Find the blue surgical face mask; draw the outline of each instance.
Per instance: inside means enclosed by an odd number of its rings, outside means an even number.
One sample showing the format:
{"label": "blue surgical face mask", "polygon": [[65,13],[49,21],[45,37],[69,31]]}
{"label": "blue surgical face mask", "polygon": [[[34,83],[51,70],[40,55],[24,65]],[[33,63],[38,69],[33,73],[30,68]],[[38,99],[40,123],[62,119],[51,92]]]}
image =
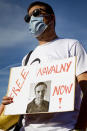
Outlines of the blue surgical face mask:
{"label": "blue surgical face mask", "polygon": [[43,33],[48,26],[48,25],[45,24],[43,20],[43,16],[36,17],[32,16],[31,17],[29,24],[29,30],[34,37],[37,37]]}

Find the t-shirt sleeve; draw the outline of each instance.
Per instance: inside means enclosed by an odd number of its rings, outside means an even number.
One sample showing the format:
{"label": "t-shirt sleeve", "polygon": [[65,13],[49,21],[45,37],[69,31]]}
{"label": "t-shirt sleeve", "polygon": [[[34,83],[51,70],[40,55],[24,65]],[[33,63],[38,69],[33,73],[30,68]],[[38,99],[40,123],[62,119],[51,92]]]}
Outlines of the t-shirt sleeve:
{"label": "t-shirt sleeve", "polygon": [[[76,56],[76,76],[81,75],[79,74],[83,74],[82,73],[87,71],[87,55],[85,50],[79,42],[80,41],[76,41],[73,46],[71,50],[71,53],[75,56]],[[75,54],[73,54],[73,53],[74,53]]]}

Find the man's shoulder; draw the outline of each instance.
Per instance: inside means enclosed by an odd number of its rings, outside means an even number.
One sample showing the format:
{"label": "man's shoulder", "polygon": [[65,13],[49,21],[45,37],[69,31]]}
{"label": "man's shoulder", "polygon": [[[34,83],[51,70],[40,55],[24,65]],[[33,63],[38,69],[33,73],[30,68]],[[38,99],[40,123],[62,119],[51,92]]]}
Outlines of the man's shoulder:
{"label": "man's shoulder", "polygon": [[29,103],[28,103],[27,107],[30,107],[35,104],[34,100],[33,100]]}
{"label": "man's shoulder", "polygon": [[55,41],[58,42],[56,41],[66,42],[75,43],[79,40],[75,39],[69,38],[61,38],[61,37]]}
{"label": "man's shoulder", "polygon": [[[61,38],[58,40],[57,38],[56,42],[58,46],[62,46],[66,48],[67,46],[70,50],[73,46],[74,47],[78,45],[81,45],[79,41],[77,39],[65,38]],[[59,43],[59,44],[58,45],[58,43]]]}
{"label": "man's shoulder", "polygon": [[27,113],[29,113],[31,109],[33,109],[35,105],[34,98],[27,106],[26,114]]}
{"label": "man's shoulder", "polygon": [[22,60],[22,64],[23,66],[27,65],[27,63],[33,51],[32,49],[28,54],[24,56]]}
{"label": "man's shoulder", "polygon": [[49,102],[45,100],[42,102],[46,105],[49,105]]}

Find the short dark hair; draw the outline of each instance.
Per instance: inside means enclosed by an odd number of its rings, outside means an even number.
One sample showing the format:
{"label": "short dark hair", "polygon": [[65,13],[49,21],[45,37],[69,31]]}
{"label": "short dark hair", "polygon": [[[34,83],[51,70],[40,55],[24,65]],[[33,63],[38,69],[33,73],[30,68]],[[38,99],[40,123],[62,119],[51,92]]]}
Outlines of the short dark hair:
{"label": "short dark hair", "polygon": [[27,10],[28,13],[29,11],[33,6],[38,5],[43,6],[47,9],[47,13],[52,14],[54,14],[54,12],[52,8],[49,4],[39,1],[34,1],[36,2],[32,2],[29,6]]}
{"label": "short dark hair", "polygon": [[46,12],[49,14],[53,14],[54,16],[54,26],[55,24],[55,15],[53,10],[51,6],[47,3],[46,3],[39,1],[34,1],[36,2],[32,2],[29,6],[27,10],[27,14],[28,13],[30,9],[34,6],[39,5],[40,6],[44,6],[46,8]]}
{"label": "short dark hair", "polygon": [[37,83],[34,89],[36,89],[38,86],[43,85],[47,88],[47,86],[45,82],[40,82],[38,83]]}

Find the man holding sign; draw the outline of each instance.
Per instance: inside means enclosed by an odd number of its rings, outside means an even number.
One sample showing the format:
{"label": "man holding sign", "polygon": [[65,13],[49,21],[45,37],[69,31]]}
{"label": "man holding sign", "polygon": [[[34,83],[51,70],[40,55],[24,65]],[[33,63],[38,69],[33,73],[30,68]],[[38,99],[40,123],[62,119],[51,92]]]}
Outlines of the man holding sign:
{"label": "man holding sign", "polygon": [[[75,129],[75,125],[76,125],[80,109],[81,100],[80,96],[81,96],[81,88],[83,92],[84,93],[85,91],[85,95],[83,96],[86,96],[87,88],[87,58],[86,53],[79,41],[72,39],[62,39],[57,36],[55,32],[55,15],[52,9],[48,4],[41,2],[40,2],[37,1],[30,4],[27,11],[27,15],[25,16],[25,20],[29,25],[29,30],[34,37],[36,37],[39,43],[39,44],[32,53],[27,63],[27,65],[30,65],[35,64],[36,66],[40,63],[43,64],[46,62],[53,62],[54,60],[58,60],[75,56],[77,57],[76,68],[76,82],[75,101],[75,107],[74,111],[63,112],[43,114],[31,115],[25,115],[25,124],[23,128],[22,129],[26,131],[28,130],[31,131],[50,131],[48,130],[57,131],[69,131]],[[26,62],[27,55],[23,58],[22,65],[25,65],[25,60]],[[3,99],[2,104],[5,104],[6,100]],[[29,117],[29,119],[27,119],[27,125],[26,122],[26,117]],[[82,121],[84,124],[85,116],[84,119]],[[7,98],[9,104],[10,103],[8,99]],[[86,116],[87,118],[87,114],[85,114]],[[34,120],[33,118],[34,116]]]}

